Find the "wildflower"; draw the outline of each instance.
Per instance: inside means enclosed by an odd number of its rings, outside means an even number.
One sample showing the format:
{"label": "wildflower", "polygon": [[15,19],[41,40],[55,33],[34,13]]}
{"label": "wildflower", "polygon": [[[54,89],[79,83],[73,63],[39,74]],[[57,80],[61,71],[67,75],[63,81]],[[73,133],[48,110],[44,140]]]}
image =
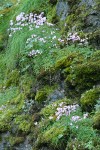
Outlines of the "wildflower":
{"label": "wildflower", "polygon": [[83,117],[85,120],[88,116],[88,113],[87,113],[83,115]]}
{"label": "wildflower", "polygon": [[52,39],[54,39],[52,40],[56,39],[56,37],[55,35]]}
{"label": "wildflower", "polygon": [[35,127],[38,123],[36,122],[34,123]]}
{"label": "wildflower", "polygon": [[71,120],[75,122],[78,122],[76,121],[80,120],[80,116],[72,116]]}
{"label": "wildflower", "polygon": [[13,24],[13,20],[10,20],[10,26],[13,26],[14,22]]}
{"label": "wildflower", "polygon": [[55,26],[51,23],[48,23],[47,21],[47,25],[50,26]]}
{"label": "wildflower", "polygon": [[60,117],[64,115],[69,116],[71,112],[72,112],[76,111],[77,107],[78,107],[80,106],[76,104],[76,105],[63,106],[64,103],[63,102],[58,105],[61,107],[58,107],[56,112],[55,113],[56,117],[57,115],[57,120],[59,118],[60,120]]}
{"label": "wildflower", "polygon": [[70,123],[70,127],[71,126],[74,124]]}
{"label": "wildflower", "polygon": [[51,120],[54,118],[51,116],[48,118]]}

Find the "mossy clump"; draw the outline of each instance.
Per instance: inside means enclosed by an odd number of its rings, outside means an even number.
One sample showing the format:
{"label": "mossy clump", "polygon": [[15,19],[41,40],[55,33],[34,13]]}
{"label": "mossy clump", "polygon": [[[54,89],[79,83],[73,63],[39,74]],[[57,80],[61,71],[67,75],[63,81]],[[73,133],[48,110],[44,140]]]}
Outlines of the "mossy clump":
{"label": "mossy clump", "polygon": [[51,9],[47,15],[47,17],[48,21],[53,23],[54,24],[58,23],[59,21],[59,19],[56,13],[56,6],[52,6],[54,7],[51,7]]}
{"label": "mossy clump", "polygon": [[0,119],[0,131],[2,133],[8,131],[12,130],[11,129],[11,127],[10,123],[7,122],[6,124],[5,121],[2,121],[2,123]]}
{"label": "mossy clump", "polygon": [[22,115],[18,115],[14,120],[14,125],[17,125],[17,131],[22,132],[20,133],[25,133],[26,134],[30,132],[32,123],[31,118],[29,115],[20,114]]}
{"label": "mossy clump", "polygon": [[72,149],[81,150],[87,150],[87,147],[86,149],[84,143],[79,141],[80,140],[75,139],[73,140],[68,142],[66,149],[67,150],[74,150]]}
{"label": "mossy clump", "polygon": [[[34,92],[32,90],[33,85],[34,87],[34,83],[35,81],[33,76],[28,76],[30,75],[26,74],[21,76],[20,77],[19,83],[20,81],[19,85],[21,90],[23,91],[24,95],[27,95],[25,96],[29,97],[27,96],[32,97],[30,98],[34,97]],[[29,95],[30,95],[31,96],[29,96]]]}
{"label": "mossy clump", "polygon": [[94,63],[91,59],[90,61],[82,63],[82,64],[73,65],[73,66],[70,71],[70,74],[67,76],[66,81],[67,87],[68,85],[70,89],[70,86],[79,93],[81,93],[85,91],[87,88],[87,90],[93,87],[94,85],[98,84],[98,83],[100,79],[100,61],[95,61]]}
{"label": "mossy clump", "polygon": [[35,100],[40,103],[42,103],[46,101],[49,94],[52,93],[57,86],[56,85],[52,86],[45,85],[44,87],[38,90],[35,96]]}
{"label": "mossy clump", "polygon": [[24,137],[18,137],[10,136],[9,138],[9,142],[11,146],[19,145],[20,143],[24,142],[25,138],[24,140]]}
{"label": "mossy clump", "polygon": [[98,113],[97,111],[93,117],[93,124],[94,128],[100,130],[100,111],[98,111]]}
{"label": "mossy clump", "polygon": [[71,100],[65,98],[63,99],[57,100],[57,101],[50,104],[43,108],[40,113],[44,118],[48,119],[48,117],[53,116],[54,116],[55,119],[55,114],[57,107],[59,107],[60,102],[61,103],[65,103],[66,105],[71,104],[72,104]]}
{"label": "mossy clump", "polygon": [[36,101],[40,103],[41,103],[46,100],[47,96],[47,95],[46,91],[42,91],[40,90],[38,91],[37,92],[35,98]]}
{"label": "mossy clump", "polygon": [[6,104],[1,106],[0,109],[1,107],[0,112],[0,132],[11,131],[12,129],[12,124],[14,120],[17,116],[17,115],[21,113],[24,102],[24,100],[25,96],[21,93],[21,94],[15,96],[15,97],[8,101],[7,102]]}
{"label": "mossy clump", "polygon": [[88,34],[88,40],[89,42],[94,48],[99,49],[100,49],[100,41],[99,43],[100,39],[100,29],[97,30],[93,32],[89,33]]}
{"label": "mossy clump", "polygon": [[5,107],[0,113],[0,132],[10,131],[11,129],[11,123],[15,117],[16,114],[18,110],[13,106],[11,108],[10,105],[8,109],[5,105]]}
{"label": "mossy clump", "polygon": [[9,73],[8,72],[7,77],[5,85],[6,87],[10,87],[12,85],[18,85],[19,83],[20,73],[16,68],[15,70],[11,70],[13,71]]}
{"label": "mossy clump", "polygon": [[73,53],[71,54],[70,54],[67,56],[62,57],[62,58],[55,63],[55,68],[58,69],[64,69],[70,66],[72,62],[76,56],[77,55],[79,55],[77,53]]}
{"label": "mossy clump", "polygon": [[[56,122],[53,124],[49,125],[48,124],[44,130],[44,133],[42,130],[42,136],[40,133],[38,139],[39,139],[38,141],[38,145],[43,145],[45,142],[48,146],[49,144],[51,148],[52,147],[55,149],[59,148],[59,149],[63,148],[61,149],[65,149],[67,142],[70,132],[69,128],[66,126],[65,125],[64,120]],[[62,123],[63,121],[63,125]]]}
{"label": "mossy clump", "polygon": [[80,101],[82,109],[86,111],[92,111],[96,103],[100,96],[100,88],[93,88],[95,89],[90,89],[90,90],[85,92],[85,93],[82,94]]}

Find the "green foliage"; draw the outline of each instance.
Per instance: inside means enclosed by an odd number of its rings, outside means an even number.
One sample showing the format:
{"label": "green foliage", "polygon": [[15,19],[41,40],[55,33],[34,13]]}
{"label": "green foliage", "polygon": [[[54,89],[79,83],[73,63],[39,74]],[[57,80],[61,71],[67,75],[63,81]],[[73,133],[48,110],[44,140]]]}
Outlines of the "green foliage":
{"label": "green foliage", "polygon": [[38,101],[40,103],[41,103],[46,100],[47,96],[47,93],[44,91],[39,91],[36,93],[35,100]]}
{"label": "green foliage", "polygon": [[21,132],[27,133],[30,132],[31,126],[32,125],[31,118],[27,115],[25,115],[21,114],[23,115],[18,115],[14,120],[14,125],[17,125],[17,130]]}
{"label": "green foliage", "polygon": [[9,138],[9,142],[11,146],[14,146],[19,144],[23,142],[24,142],[24,137],[18,137],[10,136]]}
{"label": "green foliage", "polygon": [[73,103],[71,101],[71,100],[64,98],[66,99],[57,100],[57,101],[52,103],[48,105],[44,108],[41,110],[41,115],[43,115],[45,119],[47,119],[51,116],[54,116],[54,120],[55,118],[55,112],[60,103],[64,102],[66,105]]}
{"label": "green foliage", "polygon": [[16,87],[19,83],[19,79],[20,75],[18,70],[16,68],[15,70],[11,70],[13,71],[9,73],[8,72],[7,79],[5,79],[5,83],[6,81],[5,86],[6,88],[12,86],[10,85],[15,85]]}
{"label": "green foliage", "polygon": [[[75,58],[72,64],[68,73],[69,73],[66,79],[66,83],[68,88],[72,87],[73,90],[74,88],[73,92],[74,90],[77,91],[76,94],[77,92],[81,93],[85,91],[87,90],[85,89],[89,89],[93,87],[93,85],[94,85],[98,84],[99,80],[99,76],[100,72],[99,68],[100,68],[99,62],[98,58],[94,60],[94,57],[95,53],[91,54],[91,53],[88,55],[86,53],[87,56],[84,57],[86,58],[82,57],[85,59],[80,59],[81,58],[80,55],[76,57]],[[90,55],[90,59],[89,57],[86,57]],[[81,60],[80,62],[79,59]],[[66,69],[65,72],[66,74]],[[99,55],[98,56],[99,58]]]}
{"label": "green foliage", "polygon": [[1,90],[0,93],[0,106],[8,102],[9,101],[10,101],[16,97],[19,93],[19,89],[15,87],[9,87],[11,88]]}
{"label": "green foliage", "polygon": [[44,88],[38,90],[36,94],[35,99],[37,102],[41,103],[47,100],[47,98],[49,95],[49,94],[53,92],[56,86],[50,86],[52,87],[46,86],[42,87]]}
{"label": "green foliage", "polygon": [[51,7],[51,10],[48,12],[47,17],[48,21],[53,23],[54,24],[58,23],[59,19],[57,16],[56,11],[56,6]]}
{"label": "green foliage", "polygon": [[93,89],[89,89],[91,90],[87,91],[83,94],[82,95],[80,100],[81,106],[83,110],[89,111],[93,110],[94,106],[99,98],[100,94],[100,89],[99,88],[95,88]]}
{"label": "green foliage", "polygon": [[[55,149],[58,148],[62,148],[68,150],[72,149],[73,150],[73,148],[78,149],[80,150],[80,146],[82,150],[89,148],[88,149],[90,150],[92,146],[93,149],[96,145],[97,148],[99,145],[95,143],[95,139],[99,140],[99,139],[96,134],[96,131],[92,128],[93,120],[89,118],[86,118],[82,117],[82,113],[80,109],[79,109],[74,112],[73,112],[68,116],[62,116],[59,120],[55,120],[54,117],[54,113],[56,110],[58,106],[57,107],[57,103],[53,103],[53,104],[48,106],[42,110],[42,113],[44,116],[43,122],[42,120],[39,125],[40,128],[38,138],[38,145],[43,145],[41,144],[46,143]],[[80,118],[80,119],[76,121],[72,120],[73,115],[74,116],[79,116]],[[53,116],[53,119],[50,119],[49,116]],[[73,138],[73,142],[72,140]],[[73,143],[73,147],[72,146]]]}
{"label": "green foliage", "polygon": [[69,136],[70,131],[68,126],[67,125],[67,121],[65,121],[65,118],[60,121],[56,122],[53,124],[51,122],[51,126],[46,126],[48,127],[44,130],[43,134],[43,138],[42,138],[40,133],[39,138],[40,141],[39,142],[43,143],[45,142],[50,144],[52,148],[53,146],[55,150],[57,148],[62,148],[64,149],[67,142],[67,140]]}
{"label": "green foliage", "polygon": [[94,128],[99,130],[100,128],[100,110],[98,111],[97,111],[93,117],[93,122]]}
{"label": "green foliage", "polygon": [[[60,28],[56,26],[59,21],[56,15],[56,7],[55,5],[57,1],[47,0],[21,0],[17,6],[17,0],[12,0],[10,1],[2,1],[3,6],[1,11],[1,0],[0,3],[0,70],[0,132],[8,131],[15,134],[10,136],[7,142],[9,142],[11,147],[19,144],[24,141],[24,137],[19,137],[19,133],[25,136],[28,134],[30,139],[34,142],[36,149],[43,149],[45,144],[52,149],[75,150],[99,150],[100,146],[99,137],[97,132],[100,128],[100,120],[99,103],[95,105],[100,95],[100,88],[97,88],[100,78],[100,51],[95,51],[89,47],[80,46],[76,44],[71,45],[69,42],[66,45],[67,39],[66,33],[74,24],[77,31],[83,27],[84,18],[88,15],[88,11],[85,12],[84,6],[76,9],[76,5],[79,1],[68,1],[71,7],[71,11],[66,20],[60,23]],[[34,23],[32,30],[29,30],[29,25],[22,27],[22,30],[15,33],[9,37],[8,37],[10,30],[8,32],[9,22],[12,19],[16,28],[16,16],[20,14],[21,12],[39,14],[44,11],[44,16],[46,16],[47,20],[55,24],[55,25],[46,23],[38,28]],[[76,100],[78,102],[80,95],[82,96],[80,100],[82,111],[80,107],[69,115],[63,113],[58,120],[56,113],[62,102],[67,106],[76,104]],[[58,88],[55,84],[62,86],[62,82],[65,82],[63,87],[65,98],[52,103],[48,100],[50,95]],[[96,109],[92,118],[91,119],[90,113],[86,118],[87,112],[84,116],[82,110],[89,111],[93,111],[94,105]],[[88,35],[90,40],[96,39],[99,35],[99,31],[97,31],[92,34]],[[32,50],[41,52],[36,55],[29,55],[32,51]],[[77,34],[84,38],[85,34],[81,31]],[[63,35],[61,36],[60,30],[62,28]],[[73,98],[70,101],[67,97]],[[62,26],[67,22],[67,26]],[[97,10],[99,6],[95,6]],[[75,121],[75,117],[79,119]],[[94,85],[96,88],[92,89]],[[13,4],[11,7],[10,2]],[[61,107],[63,109],[63,103]]]}
{"label": "green foliage", "polygon": [[0,131],[3,132],[8,131],[6,130],[10,131],[11,129],[11,122],[15,116],[18,112],[18,108],[17,108],[14,106],[9,106],[7,109],[7,105],[6,107],[5,105],[3,109],[1,106],[2,110],[0,110]]}

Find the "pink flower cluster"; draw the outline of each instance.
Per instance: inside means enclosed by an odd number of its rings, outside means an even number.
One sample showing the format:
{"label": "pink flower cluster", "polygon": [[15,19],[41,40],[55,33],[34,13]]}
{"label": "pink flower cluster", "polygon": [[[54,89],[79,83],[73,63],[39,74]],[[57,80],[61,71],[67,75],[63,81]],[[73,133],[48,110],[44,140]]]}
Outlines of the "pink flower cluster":
{"label": "pink flower cluster", "polygon": [[61,107],[58,107],[56,112],[55,113],[55,114],[57,118],[58,121],[61,117],[61,116],[65,115],[68,116],[72,113],[70,112],[75,112],[76,110],[79,106],[78,104],[69,105],[67,106],[63,105],[64,103],[63,102],[58,105]]}
{"label": "pink flower cluster", "polygon": [[77,32],[73,33],[68,33],[67,37],[65,38],[59,38],[58,41],[63,44],[66,45],[77,43],[79,45],[84,45],[84,46],[88,45],[88,38],[86,36],[83,38],[80,37]]}
{"label": "pink flower cluster", "polygon": [[80,37],[77,32],[73,33],[68,33],[67,38],[67,42],[68,42],[72,41],[73,43],[78,42],[80,46],[81,45],[88,45],[88,40],[87,42],[88,38],[87,37],[83,38]]}
{"label": "pink flower cluster", "polygon": [[39,50],[32,50],[28,55],[29,57],[36,56],[39,54],[41,54],[43,53]]}
{"label": "pink flower cluster", "polygon": [[28,26],[29,30],[33,30],[33,26],[35,26],[35,28],[39,28],[40,26],[44,25],[45,22],[46,24],[46,17],[44,17],[44,12],[41,12],[39,15],[31,13],[30,14],[26,14],[23,12],[22,12],[17,16],[16,17],[16,21],[14,24],[13,20],[10,20],[10,28],[8,29],[10,33],[9,36],[11,37],[13,33],[17,32],[18,31],[23,29],[23,27]]}
{"label": "pink flower cluster", "polygon": [[71,120],[75,122],[76,122],[80,120],[81,120],[80,116],[72,116]]}
{"label": "pink flower cluster", "polygon": [[84,113],[82,118],[79,116],[72,116],[71,121],[75,122],[79,121],[83,119],[86,119],[88,117],[88,113],[85,114]]}
{"label": "pink flower cluster", "polygon": [[80,41],[80,38],[77,32],[75,33],[68,33],[67,37],[67,41],[72,41],[73,42]]}

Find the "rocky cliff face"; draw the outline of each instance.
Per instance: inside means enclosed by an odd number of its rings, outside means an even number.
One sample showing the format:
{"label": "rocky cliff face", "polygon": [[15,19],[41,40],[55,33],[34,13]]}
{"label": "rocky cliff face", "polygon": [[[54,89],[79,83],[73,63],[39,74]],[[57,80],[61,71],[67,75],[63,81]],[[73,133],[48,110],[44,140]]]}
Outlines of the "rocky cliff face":
{"label": "rocky cliff face", "polygon": [[91,44],[97,48],[99,49],[100,47],[100,15],[100,2],[97,0],[80,0],[76,1],[66,0],[58,0],[58,1],[56,5],[56,13],[60,20],[65,22],[66,26],[65,30],[75,31],[80,31],[80,30],[84,31],[84,33],[88,34],[88,35],[90,39],[90,44]]}
{"label": "rocky cliff face", "polygon": [[99,7],[100,3],[99,0],[11,0],[5,1],[0,0],[0,150],[100,150],[100,74],[100,49],[99,51],[100,43],[100,21],[99,14],[100,16]]}

